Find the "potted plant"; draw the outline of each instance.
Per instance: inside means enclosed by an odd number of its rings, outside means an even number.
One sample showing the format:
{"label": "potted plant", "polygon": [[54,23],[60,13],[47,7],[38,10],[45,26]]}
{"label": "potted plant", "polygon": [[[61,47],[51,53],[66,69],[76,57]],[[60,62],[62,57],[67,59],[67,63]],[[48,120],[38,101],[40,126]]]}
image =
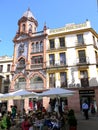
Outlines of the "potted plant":
{"label": "potted plant", "polygon": [[68,120],[69,130],[77,130],[77,120],[75,116],[74,111],[72,108],[70,111],[69,109],[68,116]]}

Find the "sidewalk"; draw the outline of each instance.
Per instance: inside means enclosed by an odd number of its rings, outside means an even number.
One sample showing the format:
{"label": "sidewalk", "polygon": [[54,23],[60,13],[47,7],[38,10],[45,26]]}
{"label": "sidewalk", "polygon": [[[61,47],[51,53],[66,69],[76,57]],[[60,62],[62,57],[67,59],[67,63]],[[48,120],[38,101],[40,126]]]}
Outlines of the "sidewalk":
{"label": "sidewalk", "polygon": [[82,113],[78,114],[76,114],[77,121],[78,125],[77,126],[77,130],[89,130],[87,129],[92,130],[98,130],[98,115],[92,116],[93,115],[89,115],[89,120],[85,120],[85,119]]}

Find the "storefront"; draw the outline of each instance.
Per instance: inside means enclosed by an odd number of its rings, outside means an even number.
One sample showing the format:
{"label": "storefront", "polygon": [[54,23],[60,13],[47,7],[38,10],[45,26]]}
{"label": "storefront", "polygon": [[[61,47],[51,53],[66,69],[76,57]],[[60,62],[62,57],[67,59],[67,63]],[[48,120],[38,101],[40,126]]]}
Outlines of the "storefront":
{"label": "storefront", "polygon": [[95,94],[95,90],[93,89],[88,90],[90,89],[86,90],[88,89],[84,90],[79,90],[80,102],[80,107],[82,110],[81,106],[82,108],[82,103],[86,100],[88,102],[89,108],[90,113],[91,111],[91,106],[94,105],[95,110],[97,113],[97,108]]}

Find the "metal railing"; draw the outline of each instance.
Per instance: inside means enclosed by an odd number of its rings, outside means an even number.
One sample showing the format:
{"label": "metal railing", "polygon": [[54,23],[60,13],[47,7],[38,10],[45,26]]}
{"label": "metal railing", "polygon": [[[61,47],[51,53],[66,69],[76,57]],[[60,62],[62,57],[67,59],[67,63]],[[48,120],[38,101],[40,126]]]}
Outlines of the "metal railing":
{"label": "metal railing", "polygon": [[46,67],[51,68],[49,67],[54,67],[67,66],[67,61],[65,60],[51,60],[47,62],[46,63]]}
{"label": "metal railing", "polygon": [[[30,83],[30,87],[28,88],[35,90],[40,90],[44,89],[44,83],[40,82],[35,82],[37,83]],[[16,83],[15,86],[15,90],[21,89],[25,89],[26,87],[26,82],[18,82],[20,83]]]}
{"label": "metal railing", "polygon": [[79,58],[76,59],[76,64],[89,64],[89,57],[81,57]]}

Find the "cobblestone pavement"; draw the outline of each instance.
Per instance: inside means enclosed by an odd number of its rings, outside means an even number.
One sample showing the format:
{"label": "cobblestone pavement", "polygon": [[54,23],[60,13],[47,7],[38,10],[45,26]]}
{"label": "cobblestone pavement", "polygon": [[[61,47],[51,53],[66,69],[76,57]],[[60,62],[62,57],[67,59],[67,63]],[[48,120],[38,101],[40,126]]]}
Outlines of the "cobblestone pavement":
{"label": "cobblestone pavement", "polygon": [[77,116],[76,114],[78,125],[77,126],[77,130],[98,130],[98,115],[92,116],[93,115],[89,115],[89,120],[85,120],[85,119],[82,114],[78,114]]}

